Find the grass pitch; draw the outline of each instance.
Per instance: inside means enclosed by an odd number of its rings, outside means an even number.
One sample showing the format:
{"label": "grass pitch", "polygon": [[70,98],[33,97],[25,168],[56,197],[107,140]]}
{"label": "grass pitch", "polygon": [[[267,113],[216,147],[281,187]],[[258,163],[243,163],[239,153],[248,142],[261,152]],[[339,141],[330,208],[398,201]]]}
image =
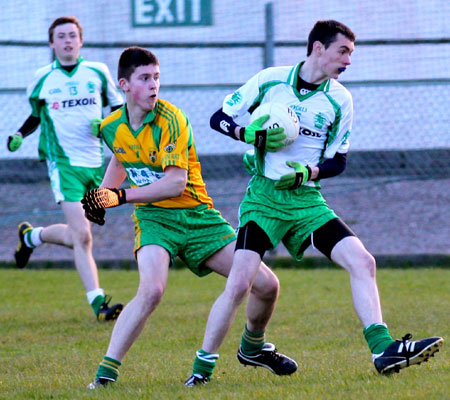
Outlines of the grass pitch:
{"label": "grass pitch", "polygon": [[[449,298],[450,269],[383,269],[378,271],[378,281],[385,319],[396,338],[410,331],[416,339],[437,334],[447,340],[439,354],[428,363],[406,369],[389,377],[378,375],[373,366],[360,324],[353,310],[347,272],[337,269],[299,270],[295,269],[275,269],[282,285],[279,301],[265,338],[275,343],[280,350],[298,360],[299,370],[291,377],[278,377],[263,369],[245,368],[236,361],[236,352],[245,320],[244,306],[240,310],[232,329],[220,351],[220,358],[212,381],[205,387],[185,388],[182,383],[190,374],[195,351],[200,348],[207,316],[213,302],[223,288],[226,280],[213,274],[200,280],[187,270],[173,270],[170,274],[168,287],[162,303],[148,321],[145,330],[123,361],[120,378],[112,388],[90,392],[84,388],[94,377],[98,363],[106,351],[113,323],[97,323],[86,300],[78,274],[73,270],[0,270],[0,399],[312,399],[450,399],[450,354],[447,348],[450,335]],[[115,301],[128,302],[134,295],[138,281],[138,272],[100,270],[101,283]]]}

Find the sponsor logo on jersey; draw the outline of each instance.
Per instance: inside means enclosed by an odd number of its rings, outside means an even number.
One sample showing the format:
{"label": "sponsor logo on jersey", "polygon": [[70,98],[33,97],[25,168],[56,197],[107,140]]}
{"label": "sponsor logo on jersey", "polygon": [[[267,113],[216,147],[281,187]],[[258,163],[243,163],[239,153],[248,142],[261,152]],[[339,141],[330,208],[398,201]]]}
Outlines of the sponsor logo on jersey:
{"label": "sponsor logo on jersey", "polygon": [[176,149],[176,145],[174,144],[170,144],[166,146],[165,145],[164,150],[165,152],[170,153]]}
{"label": "sponsor logo on jersey", "polygon": [[93,82],[89,81],[88,80],[87,86],[87,90],[88,88],[89,93],[95,93],[95,84]]}
{"label": "sponsor logo on jersey", "polygon": [[165,155],[163,159],[164,159],[164,162],[171,161],[176,161],[180,159],[180,155],[175,153],[176,154],[169,154]]}
{"label": "sponsor logo on jersey", "polygon": [[53,104],[51,106],[52,109],[58,110],[59,108],[59,103],[57,102],[53,102]]}
{"label": "sponsor logo on jersey", "polygon": [[131,144],[129,145],[130,149],[137,151],[135,150],[140,150],[142,149],[141,145],[137,144]]}
{"label": "sponsor logo on jersey", "polygon": [[96,98],[92,97],[93,98],[86,98],[76,99],[64,100],[60,103],[62,103],[62,108],[68,108],[81,106],[92,105],[97,105]]}
{"label": "sponsor logo on jersey", "polygon": [[54,89],[50,89],[49,92],[50,95],[60,93],[63,91],[59,88],[52,88]]}
{"label": "sponsor logo on jersey", "polygon": [[322,136],[321,133],[312,131],[306,128],[300,128],[299,134],[300,133],[302,135],[311,137],[315,137],[320,138]]}
{"label": "sponsor logo on jersey", "polygon": [[307,107],[296,104],[292,104],[294,105],[289,105],[290,108],[294,110],[297,114],[297,115],[301,115],[302,112],[306,112],[308,111]]}
{"label": "sponsor logo on jersey", "polygon": [[230,123],[226,122],[228,121],[222,120],[220,122],[220,128],[225,132],[229,132]]}
{"label": "sponsor logo on jersey", "polygon": [[237,104],[242,101],[242,96],[240,92],[238,91],[237,91],[233,93],[231,97],[226,103],[231,106],[233,106]]}
{"label": "sponsor logo on jersey", "polygon": [[322,129],[326,121],[326,118],[324,114],[320,112],[314,116],[314,124],[316,128],[321,129]]}
{"label": "sponsor logo on jersey", "polygon": [[143,186],[154,182],[160,179],[164,176],[164,172],[156,172],[151,170],[147,167],[143,168],[137,168],[131,167],[126,169],[127,175],[132,182],[138,186]]}
{"label": "sponsor logo on jersey", "polygon": [[114,146],[114,153],[119,154],[126,154],[125,150],[121,147],[117,146]]}

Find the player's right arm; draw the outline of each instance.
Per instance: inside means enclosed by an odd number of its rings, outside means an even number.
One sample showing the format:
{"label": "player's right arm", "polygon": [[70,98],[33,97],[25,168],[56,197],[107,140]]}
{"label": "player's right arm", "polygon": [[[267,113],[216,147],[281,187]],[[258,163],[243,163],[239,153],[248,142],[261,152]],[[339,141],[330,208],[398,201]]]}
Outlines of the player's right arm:
{"label": "player's right arm", "polygon": [[261,100],[261,86],[269,71],[263,70],[251,78],[243,85],[233,93],[226,96],[224,100],[222,108],[212,115],[210,122],[211,128],[234,139],[253,145],[259,150],[273,152],[278,150],[284,146],[283,142],[286,137],[283,128],[267,129],[263,129],[262,126],[268,119],[270,115],[265,115],[257,119],[250,124],[244,127],[237,124],[234,120],[237,118],[246,116],[260,104]]}
{"label": "player's right arm", "polygon": [[242,127],[235,123],[235,121],[221,109],[219,109],[211,116],[210,123],[211,128],[236,140],[239,140],[254,146],[259,150],[273,152],[278,150],[284,146],[283,140],[287,138],[283,128],[265,129],[261,126],[269,119],[269,115],[264,115],[254,121],[246,127]]}
{"label": "player's right arm", "polygon": [[34,75],[33,81],[27,88],[27,96],[31,106],[31,114],[17,132],[9,136],[7,140],[7,147],[9,151],[17,151],[21,145],[24,138],[34,132],[40,124],[40,110],[46,103],[39,96],[41,86],[42,88],[42,83],[50,73],[52,69],[52,64],[50,64],[37,70]]}
{"label": "player's right arm", "polygon": [[20,147],[25,137],[33,133],[38,127],[40,123],[40,118],[30,115],[24,123],[17,132],[9,136],[7,140],[7,147],[10,152],[17,151]]}
{"label": "player's right arm", "polygon": [[84,196],[81,202],[85,211],[85,216],[89,220],[102,226],[105,222],[104,217],[106,208],[116,207],[126,203],[152,203],[181,196],[183,194],[187,181],[187,170],[174,166],[169,166],[164,169],[164,177],[149,185],[124,189],[118,189],[115,187],[104,187],[103,185],[117,183],[119,175],[112,175],[112,170],[108,165],[109,175],[102,183],[102,187],[88,191]]}
{"label": "player's right arm", "polygon": [[123,166],[114,154],[109,163],[100,187],[101,188],[118,188],[122,184],[126,177],[126,172]]}

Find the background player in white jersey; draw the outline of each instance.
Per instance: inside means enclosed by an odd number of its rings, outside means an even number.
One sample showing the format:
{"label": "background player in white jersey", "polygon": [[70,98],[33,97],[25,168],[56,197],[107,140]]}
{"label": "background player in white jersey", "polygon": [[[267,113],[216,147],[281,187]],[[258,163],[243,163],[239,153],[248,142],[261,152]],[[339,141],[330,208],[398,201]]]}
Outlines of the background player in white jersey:
{"label": "background player in white jersey", "polygon": [[[317,21],[309,35],[306,60],[292,67],[276,67],[261,71],[235,92],[225,98],[223,105],[211,118],[211,128],[235,139],[254,145],[255,156],[245,155],[246,168],[254,173],[240,208],[240,224],[233,265],[225,289],[212,308],[206,328],[203,349],[216,353],[227,332],[226,328],[219,331],[218,326],[231,325],[238,307],[247,296],[265,251],[274,248],[282,241],[291,255],[299,261],[308,246],[312,245],[349,272],[354,308],[364,327],[364,334],[373,355],[373,360],[378,373],[388,373],[425,360],[438,350],[443,341],[439,336],[414,342],[409,340],[411,335],[405,335],[401,341],[394,341],[383,321],[375,275],[376,265],[374,258],[351,230],[327,205],[319,190],[319,180],[336,176],[344,171],[353,111],[351,94],[336,80],[351,63],[351,55],[354,49],[355,36],[349,28],[336,20]],[[257,120],[245,128],[236,124],[234,119],[247,116],[262,103],[271,101],[284,103],[296,111],[300,120],[300,136],[293,144],[278,151],[272,132],[261,129],[261,121]],[[243,364],[267,367],[261,357],[264,341],[259,341],[259,347],[238,349],[238,358]]]}
{"label": "background player in white jersey", "polygon": [[17,151],[24,138],[36,130],[41,124],[41,133],[39,143],[39,160],[46,161],[52,189],[55,199],[61,206],[67,223],[34,228],[29,222],[23,222],[18,225],[19,243],[15,253],[16,264],[20,268],[25,267],[34,248],[43,243],[51,243],[73,248],[76,267],[86,290],[87,298],[99,320],[115,320],[122,309],[122,304],[109,305],[109,299],[99,285],[98,272],[92,253],[92,238],[90,224],[85,217],[80,201],[88,190],[98,187],[102,180],[104,169],[104,160],[103,149],[98,127],[102,117],[102,107],[109,105],[112,110],[121,107],[123,100],[113,82],[106,64],[96,62],[89,62],[80,57],[80,49],[83,43],[81,25],[75,17],[59,17],[49,26],[49,45],[54,51],[55,61],[37,71],[34,80],[27,91],[32,110],[31,114],[19,130],[8,138],[7,146],[10,151]]}

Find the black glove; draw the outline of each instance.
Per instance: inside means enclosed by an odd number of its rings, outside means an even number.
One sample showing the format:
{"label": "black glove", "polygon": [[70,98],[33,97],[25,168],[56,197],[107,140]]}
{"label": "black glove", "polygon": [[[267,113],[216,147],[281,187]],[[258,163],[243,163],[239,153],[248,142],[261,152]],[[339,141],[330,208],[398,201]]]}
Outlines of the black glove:
{"label": "black glove", "polygon": [[101,226],[105,224],[105,218],[104,218],[106,213],[105,209],[98,209],[94,210],[85,210],[85,216],[88,220]]}
{"label": "black glove", "polygon": [[85,211],[89,211],[115,207],[126,203],[126,194],[125,189],[118,189],[101,188],[88,191],[84,196],[81,202]]}

